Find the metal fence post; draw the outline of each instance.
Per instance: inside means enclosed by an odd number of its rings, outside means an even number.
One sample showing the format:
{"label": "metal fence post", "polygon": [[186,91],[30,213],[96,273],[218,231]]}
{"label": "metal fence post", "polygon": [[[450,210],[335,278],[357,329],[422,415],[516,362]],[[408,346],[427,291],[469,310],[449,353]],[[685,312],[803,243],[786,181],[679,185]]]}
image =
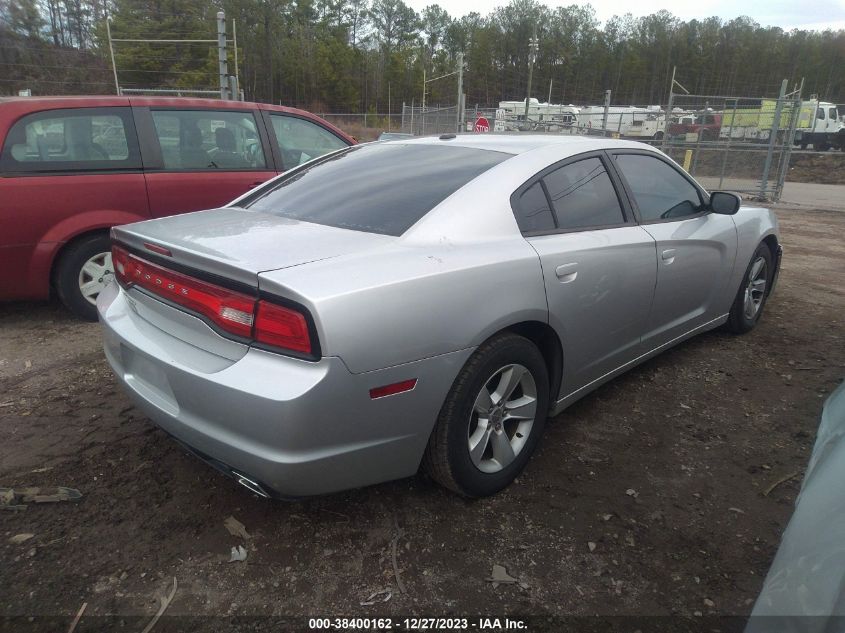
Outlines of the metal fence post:
{"label": "metal fence post", "polygon": [[607,136],[607,130],[608,122],[609,110],[611,99],[611,90],[605,90],[604,106],[602,122],[602,129],[604,133],[604,136]]}
{"label": "metal fence post", "polygon": [[228,94],[229,90],[227,60],[226,41],[226,28],[225,13],[221,10],[217,15],[218,56],[220,95],[223,100],[228,99]]}
{"label": "metal fence post", "polygon": [[457,58],[458,65],[457,96],[456,130],[456,132],[461,132],[461,115],[463,96],[463,53],[458,53]]}
{"label": "metal fence post", "polygon": [[668,132],[669,130],[669,122],[672,110],[674,97],[674,91],[676,67],[673,66],[672,76],[670,84],[670,88],[667,106],[664,136],[662,140],[661,149],[665,151],[669,136]]}
{"label": "metal fence post", "polygon": [[782,159],[775,191],[774,201],[777,202],[781,197],[790,162],[792,149],[794,144],[798,120],[801,108],[801,97],[803,89],[803,78],[800,86],[792,94],[793,99],[792,104],[793,109],[788,132],[785,136],[784,141],[785,145],[782,151]]}
{"label": "metal fence post", "polygon": [[782,82],[780,91],[775,110],[774,117],[771,128],[769,142],[760,185],[760,197],[765,198],[768,185],[769,176],[774,150],[775,143],[777,142],[777,136],[783,104],[786,97],[787,81],[785,78]]}
{"label": "metal fence post", "polygon": [[106,17],[106,24],[108,41],[111,60],[114,77],[116,93],[117,95],[121,95],[121,90],[119,85],[115,59],[112,39],[110,27],[111,16]]}
{"label": "metal fence post", "polygon": [[734,106],[730,125],[729,127],[728,138],[724,153],[724,156],[720,173],[719,185],[719,189],[721,189],[723,184],[724,174],[728,155],[733,136],[733,129],[737,114],[738,102],[738,98],[734,98]]}

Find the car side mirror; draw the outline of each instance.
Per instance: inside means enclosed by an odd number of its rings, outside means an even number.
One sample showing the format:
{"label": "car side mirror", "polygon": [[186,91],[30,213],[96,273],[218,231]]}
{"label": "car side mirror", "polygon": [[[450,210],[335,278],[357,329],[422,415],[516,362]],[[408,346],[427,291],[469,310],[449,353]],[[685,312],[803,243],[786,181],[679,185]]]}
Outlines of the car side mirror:
{"label": "car side mirror", "polygon": [[741,198],[736,194],[728,192],[719,191],[710,193],[710,210],[714,213],[726,215],[733,215],[739,210],[741,203]]}

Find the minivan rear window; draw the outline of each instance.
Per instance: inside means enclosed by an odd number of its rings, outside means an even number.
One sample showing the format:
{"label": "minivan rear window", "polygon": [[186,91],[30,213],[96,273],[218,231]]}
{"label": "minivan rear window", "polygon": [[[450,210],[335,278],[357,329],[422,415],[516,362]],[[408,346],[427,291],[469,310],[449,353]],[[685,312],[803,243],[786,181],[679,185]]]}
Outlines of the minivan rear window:
{"label": "minivan rear window", "polygon": [[129,107],[108,108],[81,108],[48,110],[30,114],[17,121],[8,132],[0,159],[0,169],[4,172],[60,172],[132,170],[141,168],[140,154]]}
{"label": "minivan rear window", "polygon": [[284,217],[341,228],[395,236],[401,235],[439,203],[471,180],[512,155],[499,152],[443,145],[391,144],[357,145],[328,156],[281,179],[265,193],[247,205],[253,209]]}

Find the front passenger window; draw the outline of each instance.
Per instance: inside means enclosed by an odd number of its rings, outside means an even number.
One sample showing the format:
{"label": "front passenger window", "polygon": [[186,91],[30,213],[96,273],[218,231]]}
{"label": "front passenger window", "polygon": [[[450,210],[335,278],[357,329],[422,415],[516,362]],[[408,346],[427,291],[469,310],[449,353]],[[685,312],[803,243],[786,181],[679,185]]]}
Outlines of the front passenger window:
{"label": "front passenger window", "polygon": [[619,154],[615,156],[617,166],[628,183],[637,204],[643,222],[680,219],[700,213],[704,207],[698,190],[683,176],[675,169],[665,162],[657,158],[639,154]]}
{"label": "front passenger window", "polygon": [[291,168],[330,152],[347,146],[346,142],[333,134],[329,130],[310,121],[299,117],[275,114],[271,114],[272,127],[282,156],[282,161],[285,169]]}

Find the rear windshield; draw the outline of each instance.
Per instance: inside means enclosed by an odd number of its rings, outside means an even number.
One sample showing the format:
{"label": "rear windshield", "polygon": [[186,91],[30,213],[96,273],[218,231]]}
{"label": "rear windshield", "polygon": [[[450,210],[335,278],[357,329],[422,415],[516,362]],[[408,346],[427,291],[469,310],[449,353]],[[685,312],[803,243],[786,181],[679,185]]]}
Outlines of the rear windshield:
{"label": "rear windshield", "polygon": [[391,144],[375,144],[352,147],[282,179],[271,189],[248,206],[253,209],[284,217],[336,227],[395,236],[401,235],[435,206],[475,177],[508,158],[510,154],[491,151],[441,145]]}

